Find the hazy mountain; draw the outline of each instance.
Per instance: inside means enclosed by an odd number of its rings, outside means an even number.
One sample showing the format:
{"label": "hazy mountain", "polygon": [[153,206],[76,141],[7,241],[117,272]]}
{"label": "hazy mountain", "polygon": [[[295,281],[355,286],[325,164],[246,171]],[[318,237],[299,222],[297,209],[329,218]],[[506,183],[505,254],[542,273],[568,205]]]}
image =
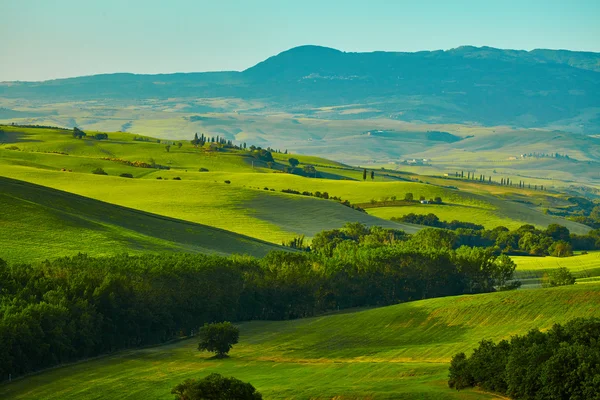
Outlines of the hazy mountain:
{"label": "hazy mountain", "polygon": [[182,97],[186,98],[227,97],[264,100],[274,108],[299,112],[313,107],[352,104],[370,105],[370,113],[354,114],[353,118],[381,117],[430,122],[501,124],[529,127],[575,127],[582,132],[594,132],[600,128],[600,53],[576,52],[557,50],[518,51],[466,46],[446,51],[349,53],[317,46],[302,46],[284,52],[241,72],[198,73],[154,75],[110,74],[33,83],[17,82],[0,84],[0,97],[66,101],[87,99],[120,100]]}

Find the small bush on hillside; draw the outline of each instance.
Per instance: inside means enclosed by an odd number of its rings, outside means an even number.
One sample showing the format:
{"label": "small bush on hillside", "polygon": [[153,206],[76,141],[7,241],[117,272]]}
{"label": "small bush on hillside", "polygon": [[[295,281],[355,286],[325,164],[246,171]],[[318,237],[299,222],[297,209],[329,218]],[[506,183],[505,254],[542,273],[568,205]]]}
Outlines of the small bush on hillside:
{"label": "small bush on hillside", "polygon": [[225,180],[224,183],[229,184],[232,182],[229,180]]}
{"label": "small bush on hillside", "polygon": [[181,180],[181,178],[179,177],[174,177],[173,180]]}
{"label": "small bush on hillside", "polygon": [[164,178],[160,177],[155,178],[158,180],[162,180]]}
{"label": "small bush on hillside", "polygon": [[5,149],[10,150],[14,150],[16,151],[21,150],[16,146],[13,145],[5,147]]}
{"label": "small bush on hillside", "polygon": [[567,267],[562,267],[557,269],[552,272],[546,277],[544,277],[544,281],[542,284],[543,287],[551,287],[572,285],[575,284],[576,279]]}
{"label": "small bush on hillside", "polygon": [[105,133],[97,133],[99,134],[96,134],[92,137],[96,140],[108,140],[108,135]]}
{"label": "small bush on hillside", "polygon": [[209,170],[205,168],[201,168],[200,167],[199,172],[209,172]]}
{"label": "small bush on hillside", "polygon": [[109,175],[101,168],[97,168],[92,171],[92,174],[103,175]]}
{"label": "small bush on hillside", "polygon": [[218,374],[214,373],[200,380],[188,379],[183,382],[172,389],[171,393],[176,395],[176,400],[234,399],[239,400],[262,400],[262,396],[250,383],[246,383],[232,377],[226,378]]}
{"label": "small bush on hillside", "polygon": [[129,173],[123,173],[119,175],[120,177],[129,178],[133,178],[133,175]]}

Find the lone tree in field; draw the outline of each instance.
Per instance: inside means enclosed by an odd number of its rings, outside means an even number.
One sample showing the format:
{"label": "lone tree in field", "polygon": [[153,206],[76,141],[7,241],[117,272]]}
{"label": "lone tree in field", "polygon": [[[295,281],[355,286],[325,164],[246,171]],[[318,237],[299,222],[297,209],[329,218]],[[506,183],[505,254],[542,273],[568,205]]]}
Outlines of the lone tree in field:
{"label": "lone tree in field", "polygon": [[413,193],[406,193],[405,197],[405,201],[412,201],[414,200],[414,196]]}
{"label": "lone tree in field", "polygon": [[289,158],[288,162],[292,168],[294,168],[299,165],[299,160],[298,160],[295,158]]}
{"label": "lone tree in field", "polygon": [[188,379],[183,382],[172,389],[171,393],[176,395],[176,400],[198,400],[213,399],[218,400],[225,399],[248,400],[262,400],[262,395],[250,383],[246,383],[232,377],[227,378],[215,373],[214,373],[200,380]]}
{"label": "lone tree in field", "polygon": [[371,174],[369,175],[371,175],[371,179],[374,180],[375,175],[373,170],[372,172],[371,170]]}
{"label": "lone tree in field", "polygon": [[366,167],[363,171],[363,180],[366,180],[367,176],[367,172]]}
{"label": "lone tree in field", "polygon": [[215,352],[217,358],[222,358],[227,357],[227,354],[234,344],[238,343],[239,335],[239,329],[229,322],[206,324],[199,330],[200,342],[198,346],[198,350],[203,351]]}
{"label": "lone tree in field", "polygon": [[168,152],[170,152],[170,150],[171,146],[168,144],[165,146],[165,150]]}

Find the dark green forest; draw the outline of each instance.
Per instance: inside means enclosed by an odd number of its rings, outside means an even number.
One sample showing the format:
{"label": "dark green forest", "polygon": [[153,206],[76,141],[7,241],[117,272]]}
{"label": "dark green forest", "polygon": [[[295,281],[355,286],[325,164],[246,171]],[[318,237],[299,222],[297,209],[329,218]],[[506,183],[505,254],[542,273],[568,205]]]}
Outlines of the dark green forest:
{"label": "dark green forest", "polygon": [[504,340],[498,343],[484,340],[469,358],[463,353],[456,354],[450,363],[449,386],[458,390],[476,386],[486,390],[507,395],[514,399],[554,399],[587,400],[600,398],[600,319],[594,318],[573,320],[564,325],[556,325],[546,333],[535,329],[522,336],[514,336],[509,340]]}

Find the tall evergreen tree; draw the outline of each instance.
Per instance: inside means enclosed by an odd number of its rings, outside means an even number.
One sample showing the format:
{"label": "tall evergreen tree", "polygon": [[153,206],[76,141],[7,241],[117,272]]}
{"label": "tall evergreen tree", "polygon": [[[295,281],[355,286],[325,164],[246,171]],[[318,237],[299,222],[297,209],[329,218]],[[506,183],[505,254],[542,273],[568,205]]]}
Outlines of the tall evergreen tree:
{"label": "tall evergreen tree", "polygon": [[366,167],[363,171],[363,180],[366,180],[367,176],[367,172]]}

